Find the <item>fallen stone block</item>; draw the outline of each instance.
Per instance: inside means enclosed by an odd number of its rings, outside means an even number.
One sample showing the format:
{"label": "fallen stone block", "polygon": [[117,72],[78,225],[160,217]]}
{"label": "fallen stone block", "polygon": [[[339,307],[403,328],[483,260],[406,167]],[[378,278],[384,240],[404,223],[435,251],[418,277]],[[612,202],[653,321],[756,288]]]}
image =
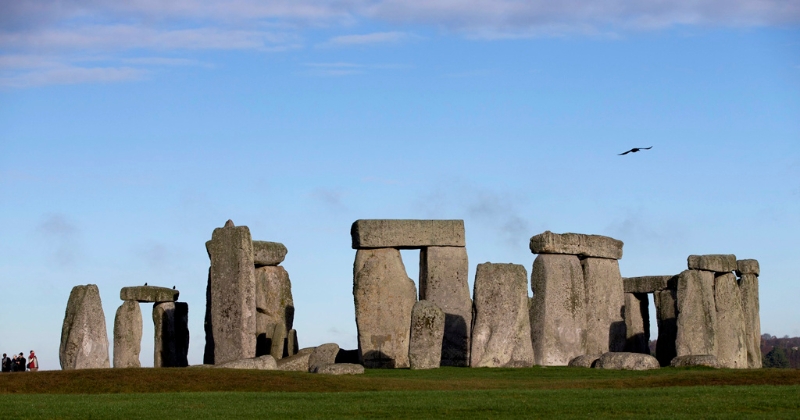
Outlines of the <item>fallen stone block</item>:
{"label": "fallen stone block", "polygon": [[143,321],[139,303],[131,300],[127,300],[118,308],[115,315],[114,332],[113,364],[114,368],[119,368],[140,367],[140,355],[143,325]]}
{"label": "fallen stone block", "polygon": [[165,287],[149,286],[132,286],[130,287],[123,287],[120,291],[120,299],[124,301],[150,302],[154,303],[165,302],[176,302],[179,296],[179,291]]}
{"label": "fallen stone block", "polygon": [[624,351],[634,353],[649,354],[650,325],[648,294],[644,293],[625,293],[624,315],[626,326],[626,342]]}
{"label": "fallen stone block", "polygon": [[732,272],[737,269],[736,255],[731,254],[712,254],[708,255],[690,255],[687,260],[688,264],[688,269],[693,270],[700,270],[718,272],[722,273],[727,272]]}
{"label": "fallen stone block", "polygon": [[314,348],[310,348],[309,351],[302,351],[292,356],[281,359],[277,361],[277,370],[289,371],[309,372],[309,359]]}
{"label": "fallen stone block", "polygon": [[409,354],[410,369],[414,370],[419,369],[429,369],[438,368],[440,364],[442,352],[442,339],[444,334],[445,320],[445,314],[439,307],[431,302],[424,300],[420,300],[413,305],[412,314]]}
{"label": "fallen stone block", "polygon": [[585,294],[585,304],[586,318],[584,350],[587,354],[602,354],[608,352],[619,352],[625,350],[627,329],[623,316],[625,301],[622,278],[620,274],[618,261],[613,259],[597,258],[590,257],[581,260],[583,271]]}
{"label": "fallen stone block", "polygon": [[568,366],[573,367],[594,368],[601,355],[582,355],[574,358],[569,362]]}
{"label": "fallen stone block", "polygon": [[339,350],[339,346],[334,343],[328,343],[316,347],[313,352],[311,352],[308,362],[308,372],[316,373],[318,369],[324,366],[335,364],[335,360]]}
{"label": "fallen stone block", "polygon": [[623,278],[623,288],[626,293],[652,293],[663,290],[672,289],[677,289],[677,275],[666,275],[664,276],[646,276]]}
{"label": "fallen stone block", "polygon": [[255,266],[276,266],[283,262],[288,251],[284,244],[276,242],[262,241],[253,241],[253,257]]}
{"label": "fallen stone block", "polygon": [[249,358],[226,362],[221,364],[214,365],[215,368],[240,369],[263,370],[277,370],[277,364],[274,358],[270,355],[266,355],[253,358]]}
{"label": "fallen stone block", "polygon": [[710,271],[698,270],[687,270],[679,274],[677,296],[678,315],[677,324],[676,351],[678,356],[705,354],[716,354],[716,339],[717,324],[714,294],[714,273]]}
{"label": "fallen stone block", "polygon": [[715,355],[685,355],[675,357],[671,362],[671,367],[689,367],[702,366],[714,368],[720,368],[720,365]]}
{"label": "fallen stone block", "polygon": [[740,277],[744,274],[752,274],[756,276],[760,275],[760,269],[759,262],[754,259],[745,259],[741,260],[736,260],[736,269],[735,271],[736,275]]}
{"label": "fallen stone block", "polygon": [[559,254],[576,255],[584,257],[592,257],[616,259],[621,259],[623,251],[623,242],[606,236],[570,233],[558,234],[548,231],[534,236],[530,240],[530,249],[535,254]]}
{"label": "fallen stone block", "polygon": [[656,357],[662,367],[669,366],[673,358],[677,356],[676,344],[677,336],[677,290],[668,289],[654,292],[654,300],[658,329],[658,334],[656,348]]}
{"label": "fallen stone block", "polygon": [[75,286],[71,291],[68,301],[62,328],[62,332],[59,351],[60,364],[63,370],[105,368],[110,368],[109,353],[109,346],[105,318],[99,293],[97,286],[93,284],[82,286]]}
{"label": "fallen stone block", "polygon": [[414,249],[432,246],[448,246],[465,247],[465,232],[463,220],[421,220],[399,219],[361,219],[353,223],[351,231],[353,249],[383,248]]}
{"label": "fallen stone block", "polygon": [[336,363],[323,366],[317,369],[315,373],[321,374],[338,375],[345,375],[364,374],[364,366],[357,364]]}
{"label": "fallen stone block", "polygon": [[739,286],[741,294],[742,304],[742,308],[745,324],[745,340],[747,351],[748,368],[762,368],[762,355],[760,347],[761,339],[759,294],[759,277],[755,274],[742,274],[739,280]]}
{"label": "fallen stone block", "polygon": [[623,352],[610,352],[602,355],[595,364],[595,368],[603,369],[626,370],[646,370],[659,369],[660,365],[656,358],[648,354]]}

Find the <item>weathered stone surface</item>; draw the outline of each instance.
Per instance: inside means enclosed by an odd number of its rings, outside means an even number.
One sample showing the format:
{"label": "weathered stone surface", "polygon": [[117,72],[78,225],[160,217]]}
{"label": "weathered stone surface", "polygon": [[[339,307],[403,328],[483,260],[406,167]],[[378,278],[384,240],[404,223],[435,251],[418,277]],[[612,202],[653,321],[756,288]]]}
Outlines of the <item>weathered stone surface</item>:
{"label": "weathered stone surface", "polygon": [[215,365],[214,368],[241,369],[264,370],[277,370],[277,364],[274,358],[270,355],[261,356],[252,358],[248,358],[231,361]]}
{"label": "weathered stone surface", "polygon": [[[207,350],[213,349],[213,357],[206,356],[204,360],[217,364],[254,357],[256,349],[256,304],[255,299],[256,291],[251,233],[246,226],[236,227],[226,223],[226,227],[214,229],[212,240],[206,243],[211,263],[209,292],[207,296],[210,316],[207,320],[212,337],[207,337]],[[213,344],[208,345],[209,338]]]}
{"label": "weathered stone surface", "polygon": [[255,269],[256,292],[256,311],[257,355],[270,354],[279,359],[272,351],[272,347],[277,344],[272,339],[276,326],[281,325],[285,333],[292,329],[295,309],[291,289],[291,283],[287,272],[282,266],[264,266]]}
{"label": "weathered stone surface", "polygon": [[735,271],[737,276],[741,277],[744,274],[752,274],[758,276],[760,273],[760,269],[759,262],[754,259],[743,259],[736,262],[737,266]]}
{"label": "weathered stone surface", "polygon": [[123,302],[116,312],[114,326],[113,366],[116,368],[139,367],[141,366],[139,358],[140,354],[143,324],[142,316],[140,306],[138,302],[129,300]]}
{"label": "weathered stone surface", "polygon": [[530,240],[530,249],[535,254],[558,254],[577,255],[585,257],[594,257],[616,259],[621,259],[623,251],[623,242],[606,236],[570,233],[558,234],[548,231],[546,231],[538,235],[533,236]]}
{"label": "weathered stone surface", "polygon": [[63,370],[102,368],[109,368],[109,346],[105,318],[99,293],[97,286],[93,284],[82,286],[75,286],[70,293],[63,324],[59,353],[60,364]]}
{"label": "weathered stone surface", "polygon": [[726,273],[715,276],[714,287],[717,324],[716,337],[717,341],[716,348],[716,355],[721,367],[742,369],[748,367],[747,356],[747,349],[745,337],[745,322],[741,304],[742,300],[741,294],[737,280],[733,273]]}
{"label": "weathered stone surface", "polygon": [[335,360],[339,350],[339,346],[334,343],[328,343],[316,347],[313,352],[311,352],[308,362],[308,371],[312,373],[316,373],[318,369],[324,366],[330,365],[335,363]]}
{"label": "weathered stone surface", "polygon": [[172,367],[176,366],[177,356],[175,334],[175,302],[164,302],[153,305],[152,317],[154,325],[154,367]]}
{"label": "weathered stone surface", "polygon": [[356,364],[336,363],[323,366],[317,369],[315,373],[323,374],[338,375],[343,375],[364,374],[364,368],[362,365]]}
{"label": "weathered stone surface", "polygon": [[650,337],[649,310],[648,295],[644,293],[625,293],[624,317],[626,325],[626,338],[625,351],[634,353],[649,354],[649,341]]}
{"label": "weathered stone surface", "polygon": [[759,277],[755,274],[742,274],[739,283],[742,301],[742,307],[745,324],[745,340],[747,351],[748,368],[762,368],[762,355],[760,347],[761,338],[759,292]]}
{"label": "weathered stone surface", "polygon": [[595,367],[597,361],[601,355],[582,355],[572,359],[567,366],[574,367],[578,367],[591,368]]}
{"label": "weathered stone surface", "polygon": [[288,251],[284,244],[276,242],[262,241],[253,241],[253,254],[255,266],[276,266],[283,262]]}
{"label": "weathered stone surface", "polygon": [[618,261],[613,259],[595,258],[590,257],[581,260],[583,272],[585,291],[586,330],[584,351],[588,354],[602,354],[610,351],[619,352],[625,350],[626,340],[626,326],[623,316],[625,302],[622,277],[621,278]]}
{"label": "weathered stone surface", "polygon": [[352,249],[383,248],[412,249],[433,246],[448,246],[465,247],[465,232],[463,220],[422,220],[400,219],[362,219],[354,222],[351,228],[352,244]]}
{"label": "weathered stone surface", "polygon": [[165,287],[149,286],[132,286],[130,287],[123,287],[120,291],[120,299],[124,301],[153,302],[172,302],[177,301],[180,292],[177,290]]}
{"label": "weathered stone surface", "polygon": [[710,354],[716,355],[716,331],[717,325],[713,286],[714,286],[714,273],[710,271],[696,270],[687,270],[679,274],[677,295],[678,315],[677,326],[676,351],[678,356]]}
{"label": "weathered stone surface", "polygon": [[646,276],[623,278],[624,292],[629,293],[652,293],[663,290],[672,289],[677,289],[677,275],[666,275],[664,276]]}
{"label": "weathered stone surface", "polygon": [[289,330],[286,342],[286,346],[285,355],[288,357],[297,354],[299,347],[296,330],[294,329]]}
{"label": "weathered stone surface", "polygon": [[688,264],[688,269],[693,270],[703,270],[723,273],[726,272],[731,272],[737,269],[736,255],[730,254],[711,254],[709,255],[690,255],[687,260]]}
{"label": "weathered stone surface", "polygon": [[442,349],[442,339],[444,334],[445,320],[445,314],[439,307],[431,302],[424,300],[420,300],[414,304],[412,311],[412,315],[410,339],[409,360],[411,369],[429,369],[438,368],[440,365]]}
{"label": "weathered stone surface", "polygon": [[586,319],[583,271],[578,257],[573,255],[557,255],[539,254],[534,261],[531,276],[531,284],[533,295],[531,310],[533,350],[536,364],[546,366],[566,366],[570,360],[585,353],[584,343]]}
{"label": "weathered stone surface", "polygon": [[654,292],[654,300],[658,329],[658,335],[656,349],[656,356],[661,366],[669,366],[672,360],[677,354],[676,350],[677,328],[677,290],[668,289]]}
{"label": "weathered stone surface", "polygon": [[714,368],[720,368],[720,366],[716,356],[712,355],[686,355],[675,357],[671,362],[671,367],[683,367],[704,366]]}
{"label": "weathered stone surface", "polygon": [[274,328],[271,341],[271,349],[270,353],[276,360],[280,360],[283,357],[286,345],[287,337],[287,332],[283,325],[277,324]]}
{"label": "weathered stone surface", "polygon": [[534,357],[530,335],[531,331],[528,309],[527,282],[527,272],[523,266],[515,264],[502,264],[484,263],[478,265],[474,285],[474,321],[472,333],[472,341],[470,367],[529,367],[533,365]]}
{"label": "weathered stone surface", "polygon": [[354,266],[354,282],[353,291],[361,362],[367,368],[402,368],[410,366],[408,356],[412,306],[416,301],[416,288],[412,280],[407,275],[399,251],[395,249],[357,250]]}
{"label": "weathered stone surface", "polygon": [[627,370],[643,370],[660,369],[659,363],[656,358],[648,354],[623,352],[610,352],[602,355],[595,364],[595,368],[604,369]]}
{"label": "weathered stone surface", "polygon": [[441,366],[469,366],[470,339],[472,316],[472,304],[468,282],[468,260],[466,248],[460,247],[427,247],[420,251],[419,289],[420,300],[426,300],[435,304],[443,310],[445,314],[444,338],[442,342],[441,361]]}
{"label": "weathered stone surface", "polygon": [[314,348],[309,348],[304,351],[300,351],[296,354],[289,357],[283,358],[277,361],[277,370],[305,372],[309,372],[309,359]]}

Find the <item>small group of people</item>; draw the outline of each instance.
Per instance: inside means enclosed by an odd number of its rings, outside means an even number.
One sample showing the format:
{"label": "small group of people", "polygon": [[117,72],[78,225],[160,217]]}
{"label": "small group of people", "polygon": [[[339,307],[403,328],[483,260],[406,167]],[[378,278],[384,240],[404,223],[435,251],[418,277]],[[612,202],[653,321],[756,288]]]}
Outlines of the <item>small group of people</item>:
{"label": "small group of people", "polygon": [[27,361],[22,352],[17,355],[13,355],[13,358],[9,358],[6,353],[3,354],[2,359],[2,372],[23,372],[27,370],[30,371],[38,371],[39,367],[38,360],[33,350],[31,350]]}

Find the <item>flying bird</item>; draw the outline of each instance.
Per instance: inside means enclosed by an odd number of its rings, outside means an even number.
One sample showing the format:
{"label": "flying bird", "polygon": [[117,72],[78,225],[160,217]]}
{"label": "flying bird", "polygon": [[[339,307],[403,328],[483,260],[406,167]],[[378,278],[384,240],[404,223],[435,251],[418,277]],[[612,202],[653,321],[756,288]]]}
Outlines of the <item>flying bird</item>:
{"label": "flying bird", "polygon": [[648,150],[652,148],[652,146],[648,147],[638,148],[633,148],[623,153],[622,153],[618,155],[625,155],[629,153],[635,153],[640,151],[641,150]]}

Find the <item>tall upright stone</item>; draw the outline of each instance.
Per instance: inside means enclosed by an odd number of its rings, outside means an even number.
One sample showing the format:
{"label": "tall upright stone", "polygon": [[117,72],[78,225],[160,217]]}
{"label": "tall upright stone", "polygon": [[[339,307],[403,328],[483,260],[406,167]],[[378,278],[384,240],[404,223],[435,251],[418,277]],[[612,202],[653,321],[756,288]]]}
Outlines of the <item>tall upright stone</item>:
{"label": "tall upright stone", "polygon": [[677,331],[677,291],[673,289],[654,291],[654,302],[655,306],[658,330],[658,335],[656,349],[656,357],[661,366],[670,366],[671,362],[677,355],[676,347]]}
{"label": "tall upright stone", "polygon": [[441,366],[469,366],[469,360],[472,307],[468,282],[468,260],[466,248],[462,247],[425,247],[420,252],[419,287],[420,300],[426,300],[436,305],[444,311],[445,317],[444,335],[441,351]]}
{"label": "tall upright stone", "polygon": [[205,360],[217,364],[240,359],[254,358],[256,349],[256,315],[254,263],[251,234],[246,226],[235,227],[230,219],[224,227],[215,229],[210,240],[206,244],[211,263],[209,291],[207,305],[210,309],[210,325],[212,345],[205,348],[213,348],[213,358],[206,356]]}
{"label": "tall upright stone", "polygon": [[474,307],[474,319],[470,360],[470,367],[531,367],[535,361],[530,335],[531,330],[528,310],[527,273],[523,266],[515,264],[502,264],[484,263],[478,265],[473,289]]}
{"label": "tall upright stone", "polygon": [[353,288],[360,360],[367,368],[400,368],[409,367],[409,339],[412,307],[416,301],[416,287],[407,274],[399,250],[390,248],[381,249],[361,249],[357,251],[354,266],[354,284]]}
{"label": "tall upright stone", "polygon": [[125,300],[115,313],[114,332],[113,367],[117,368],[140,367],[140,353],[142,336],[143,324],[142,316],[140,306],[137,301]]}
{"label": "tall upright stone", "polygon": [[175,302],[174,322],[175,358],[175,367],[188,367],[188,354],[190,338],[190,334],[188,326],[188,303],[184,302]]}
{"label": "tall upright stone", "polygon": [[716,335],[717,323],[714,296],[714,272],[692,269],[681,272],[678,278],[677,301],[678,310],[676,350],[678,356],[697,355],[716,355]]}
{"label": "tall upright stone", "polygon": [[587,319],[586,325],[585,354],[595,355],[610,352],[619,352],[624,351],[626,343],[626,326],[623,316],[625,302],[622,277],[621,278],[618,261],[614,259],[598,258],[589,257],[581,260],[585,287],[585,307]]}
{"label": "tall upright stone", "polygon": [[741,294],[743,315],[745,323],[745,340],[747,351],[748,368],[762,368],[762,356],[760,348],[761,332],[760,324],[759,289],[759,273],[760,269],[756,260],[742,260],[737,262],[738,264],[737,273],[740,277],[739,282],[739,286]]}
{"label": "tall upright stone", "polygon": [[742,369],[748,367],[745,322],[742,307],[742,299],[740,289],[734,273],[724,273],[716,276],[714,280],[714,289],[717,324],[716,339],[717,337],[716,355],[721,367]]}
{"label": "tall upright stone", "polygon": [[63,370],[102,368],[110,368],[107,332],[105,318],[99,293],[97,286],[93,284],[82,286],[75,286],[70,293],[63,323],[59,353],[60,364]]}
{"label": "tall upright stone", "polygon": [[442,349],[445,326],[445,313],[434,303],[424,300],[420,300],[413,305],[410,336],[409,359],[411,369],[431,369],[439,367],[442,359]]}
{"label": "tall upright stone", "polygon": [[292,329],[295,309],[291,289],[291,283],[287,272],[282,266],[263,266],[255,269],[257,319],[256,323],[257,343],[257,356],[271,354],[278,360],[282,356],[273,354],[271,350],[275,344],[272,339],[276,326],[280,325],[284,336]]}
{"label": "tall upright stone", "polygon": [[533,296],[530,318],[534,321],[531,330],[535,364],[546,366],[566,366],[572,359],[585,353],[586,300],[582,266],[576,255],[561,255],[539,254],[534,261],[531,276],[531,285]]}
{"label": "tall upright stone", "polygon": [[152,317],[154,325],[154,367],[175,367],[177,364],[177,356],[175,334],[175,302],[162,302],[153,305]]}
{"label": "tall upright stone", "polygon": [[626,337],[625,352],[648,354],[650,353],[649,346],[650,333],[649,314],[648,294],[644,293],[625,293],[624,315],[626,326]]}

